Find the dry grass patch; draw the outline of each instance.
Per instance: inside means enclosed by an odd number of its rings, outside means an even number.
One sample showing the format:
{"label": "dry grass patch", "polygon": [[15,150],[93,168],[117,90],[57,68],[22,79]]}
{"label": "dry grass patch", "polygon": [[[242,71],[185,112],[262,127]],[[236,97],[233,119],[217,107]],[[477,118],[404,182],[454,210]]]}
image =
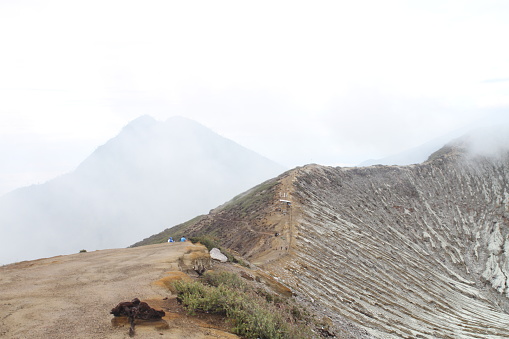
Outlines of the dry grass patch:
{"label": "dry grass patch", "polygon": [[189,275],[183,272],[179,271],[173,271],[165,273],[168,275],[154,282],[153,284],[170,290],[173,294],[177,293],[177,291],[174,287],[174,283],[177,281],[189,282],[193,280]]}

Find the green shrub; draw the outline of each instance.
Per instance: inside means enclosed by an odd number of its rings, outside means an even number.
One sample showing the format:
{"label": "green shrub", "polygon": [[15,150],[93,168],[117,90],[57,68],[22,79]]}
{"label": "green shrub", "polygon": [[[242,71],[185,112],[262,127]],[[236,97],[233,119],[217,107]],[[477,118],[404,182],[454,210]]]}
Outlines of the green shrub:
{"label": "green shrub", "polygon": [[209,236],[203,235],[205,236],[200,236],[190,237],[189,239],[192,243],[196,243],[198,242],[205,246],[209,251],[214,248],[219,248],[220,246],[216,240]]}
{"label": "green shrub", "polygon": [[220,285],[224,285],[231,288],[238,289],[243,291],[246,290],[247,286],[246,284],[237,274],[225,272],[212,272],[208,271],[203,276],[203,281],[204,283],[214,287],[219,287]]}
{"label": "green shrub", "polygon": [[[311,332],[303,323],[298,323],[302,318],[301,312],[297,312],[294,305],[290,306],[280,297],[268,297],[251,290],[243,280],[236,274],[223,272],[207,272],[203,278],[203,282],[187,282],[179,281],[174,283],[177,294],[177,300],[183,304],[191,315],[197,312],[207,312],[226,316],[231,322],[233,332],[245,338],[278,339],[301,339],[314,337]],[[273,303],[268,299],[281,301],[284,303]],[[296,312],[299,318],[293,317]]]}

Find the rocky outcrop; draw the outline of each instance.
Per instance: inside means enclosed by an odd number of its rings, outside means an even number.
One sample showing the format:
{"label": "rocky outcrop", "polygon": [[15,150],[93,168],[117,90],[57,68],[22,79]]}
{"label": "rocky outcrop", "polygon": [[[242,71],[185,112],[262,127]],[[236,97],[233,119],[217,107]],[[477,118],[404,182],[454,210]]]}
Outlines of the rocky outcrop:
{"label": "rocky outcrop", "polygon": [[211,258],[211,259],[219,261],[224,263],[228,261],[228,258],[217,248],[212,248],[209,253]]}

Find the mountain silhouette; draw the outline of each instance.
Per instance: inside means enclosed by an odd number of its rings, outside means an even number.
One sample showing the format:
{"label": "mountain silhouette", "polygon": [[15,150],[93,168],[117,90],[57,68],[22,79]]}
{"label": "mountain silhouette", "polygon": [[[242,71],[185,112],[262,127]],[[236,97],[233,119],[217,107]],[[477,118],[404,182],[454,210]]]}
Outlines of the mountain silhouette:
{"label": "mountain silhouette", "polygon": [[0,264],[16,261],[78,252],[82,249],[91,250],[116,247],[124,247],[167,226],[173,225],[203,213],[251,187],[282,172],[283,167],[217,134],[196,122],[182,117],[174,117],[160,123],[149,116],[143,116],[126,125],[117,136],[98,148],[73,171],[40,185],[35,185],[18,189],[0,197]]}

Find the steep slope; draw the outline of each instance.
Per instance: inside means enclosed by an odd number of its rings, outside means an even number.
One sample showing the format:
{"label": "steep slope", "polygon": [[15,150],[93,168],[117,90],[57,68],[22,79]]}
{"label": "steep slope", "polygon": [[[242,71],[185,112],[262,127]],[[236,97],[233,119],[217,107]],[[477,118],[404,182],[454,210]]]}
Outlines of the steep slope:
{"label": "steep slope", "polygon": [[269,160],[233,142],[218,135],[192,120],[176,117],[161,123],[148,116],[144,116],[133,121],[122,130],[120,134],[100,147],[73,172],[41,185],[19,189],[0,198],[0,263],[5,263],[60,254],[75,253],[82,249],[90,250],[115,247],[124,247],[161,229],[166,225],[172,225],[204,213],[250,187],[282,172],[283,168]]}
{"label": "steep slope", "polygon": [[423,164],[403,167],[393,166],[376,166],[364,168],[336,168],[312,165],[292,170],[247,192],[203,217],[186,229],[188,234],[209,234],[221,240],[224,245],[241,254],[288,285],[299,297],[330,318],[340,330],[351,320],[375,336],[383,338],[509,338],[509,154],[505,151],[497,156],[472,154],[465,151],[465,144],[459,143],[442,149]]}

